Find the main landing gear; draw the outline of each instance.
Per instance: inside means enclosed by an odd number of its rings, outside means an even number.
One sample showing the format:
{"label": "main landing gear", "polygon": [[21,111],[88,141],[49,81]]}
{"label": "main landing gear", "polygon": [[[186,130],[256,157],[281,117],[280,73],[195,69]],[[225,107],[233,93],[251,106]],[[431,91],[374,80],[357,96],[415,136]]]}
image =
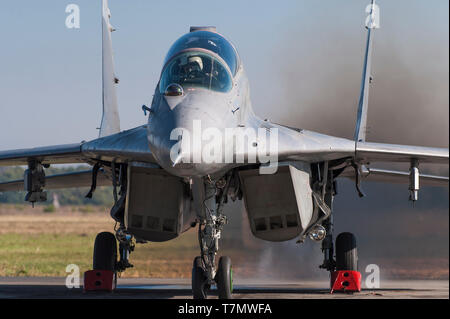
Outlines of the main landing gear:
{"label": "main landing gear", "polygon": [[344,232],[346,233],[341,233],[337,236],[335,245],[336,249],[335,260],[333,257],[333,243],[331,234],[325,238],[322,243],[322,250],[324,253],[324,261],[320,268],[324,268],[330,272],[330,283],[331,293],[336,292],[359,292],[361,289],[361,275],[358,271],[358,259],[356,241],[355,237],[352,233]]}
{"label": "main landing gear", "polygon": [[358,259],[356,241],[356,237],[351,233],[342,233],[337,236],[336,241],[336,270],[341,271],[339,270],[343,270],[358,271]]}
{"label": "main landing gear", "polygon": [[204,204],[205,212],[204,216],[199,216],[198,222],[199,226],[198,233],[201,255],[194,259],[192,273],[192,290],[194,299],[206,299],[209,291],[212,285],[216,284],[218,293],[220,299],[231,299],[233,288],[233,272],[230,258],[226,256],[222,256],[219,260],[217,269],[216,266],[216,255],[219,249],[219,240],[221,237],[221,232],[224,226],[227,222],[226,216],[222,215],[222,208],[228,189],[231,176],[226,179],[228,180],[215,183],[209,179],[205,181],[205,197]]}
{"label": "main landing gear", "polygon": [[[125,233],[121,227],[116,231],[116,235],[106,232],[99,233],[96,237],[94,245],[93,262],[93,270],[104,270],[113,272],[116,277],[118,272],[121,272],[134,266],[129,261],[129,256],[132,251],[134,251],[135,245],[134,238],[130,235]],[[117,242],[119,242],[119,249],[117,247]],[[118,250],[119,250],[119,257],[118,254]]]}
{"label": "main landing gear", "polygon": [[106,270],[116,272],[117,256],[117,244],[115,236],[111,233],[107,232],[102,232],[97,235],[95,241],[94,245],[93,262],[93,270]]}
{"label": "main landing gear", "polygon": [[[310,238],[319,241],[322,239],[322,251],[324,255],[324,261],[319,267],[330,271],[331,283],[331,291],[338,291],[351,292],[360,291],[361,276],[358,270],[358,259],[356,241],[355,236],[351,233],[345,232],[338,235],[335,242],[333,240],[333,202],[336,195],[335,173],[332,171],[328,171],[328,163],[323,164],[323,170],[322,174],[316,174],[319,181],[315,183],[315,190],[319,196],[314,197],[323,215],[314,229],[313,227],[310,233]],[[320,165],[318,171],[322,168]],[[317,230],[321,230],[320,234]],[[323,237],[323,233],[327,235]]]}
{"label": "main landing gear", "polygon": [[324,263],[318,267],[328,270],[330,273],[330,280],[331,292],[337,291],[346,292],[356,292],[361,290],[361,276],[358,270],[358,259],[356,241],[356,237],[351,233],[346,232],[338,234],[335,244],[335,259],[334,256],[334,252],[333,237],[331,232],[332,228],[331,218],[324,222],[323,225],[327,231],[327,235],[322,242],[322,250],[324,254]]}

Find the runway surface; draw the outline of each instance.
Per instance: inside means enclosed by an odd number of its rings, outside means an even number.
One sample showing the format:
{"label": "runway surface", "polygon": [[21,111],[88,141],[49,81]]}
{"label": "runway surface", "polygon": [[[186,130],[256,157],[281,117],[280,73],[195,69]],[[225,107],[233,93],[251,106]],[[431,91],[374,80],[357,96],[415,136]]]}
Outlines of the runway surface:
{"label": "runway surface", "polygon": [[[376,299],[387,298],[403,299],[416,298],[449,298],[449,282],[444,280],[440,281],[381,281],[381,289],[363,289],[362,293],[352,294],[329,294],[327,281],[277,282],[260,282],[241,280],[236,280],[234,288],[233,298],[238,299],[326,299],[330,298],[337,299],[363,299],[372,298]],[[0,298],[127,298],[174,299],[192,299],[190,281],[186,279],[122,279],[118,278],[118,287],[114,293],[102,292],[93,292],[84,293],[82,288],[68,289],[65,284],[65,278],[49,278],[6,277],[0,279]],[[214,289],[210,294],[210,298],[218,298]]]}

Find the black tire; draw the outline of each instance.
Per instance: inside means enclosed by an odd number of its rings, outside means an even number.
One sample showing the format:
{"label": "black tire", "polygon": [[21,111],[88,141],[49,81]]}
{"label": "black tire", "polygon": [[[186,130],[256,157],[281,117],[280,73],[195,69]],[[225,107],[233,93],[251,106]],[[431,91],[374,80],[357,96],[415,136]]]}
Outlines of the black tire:
{"label": "black tire", "polygon": [[351,233],[342,233],[337,236],[336,241],[336,270],[343,270],[358,271],[358,261],[356,241],[356,237]]}
{"label": "black tire", "polygon": [[93,258],[93,270],[106,270],[116,272],[117,252],[117,244],[115,236],[111,233],[107,232],[102,232],[97,235],[95,240]]}
{"label": "black tire", "polygon": [[192,288],[193,298],[196,299],[206,299],[207,297],[207,293],[209,288],[206,282],[208,280],[207,279],[203,265],[202,258],[198,255],[194,260],[193,264],[192,275]]}
{"label": "black tire", "polygon": [[229,256],[224,256],[219,259],[219,263],[217,272],[216,276],[217,290],[218,288],[219,299],[232,299],[233,283],[233,273],[232,269],[231,260]]}

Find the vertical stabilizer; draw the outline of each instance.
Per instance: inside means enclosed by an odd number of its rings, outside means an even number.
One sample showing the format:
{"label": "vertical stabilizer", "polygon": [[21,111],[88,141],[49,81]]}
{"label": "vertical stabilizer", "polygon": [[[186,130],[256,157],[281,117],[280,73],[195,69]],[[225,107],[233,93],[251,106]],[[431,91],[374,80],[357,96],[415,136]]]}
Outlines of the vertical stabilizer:
{"label": "vertical stabilizer", "polygon": [[367,34],[367,38],[364,62],[362,78],[359,101],[357,119],[355,134],[355,139],[356,143],[366,141],[367,125],[367,118],[369,94],[370,85],[372,80],[371,73],[372,46],[373,40],[373,33],[374,29],[379,28],[379,7],[375,4],[375,0],[372,0],[371,4],[367,6],[366,11],[369,14],[366,21]]}
{"label": "vertical stabilizer", "polygon": [[109,11],[107,0],[102,0],[102,77],[103,111],[99,137],[103,137],[120,132],[120,123],[116,91],[116,84],[119,82],[114,73],[114,68],[112,47],[111,34],[114,30],[110,23],[110,9]]}

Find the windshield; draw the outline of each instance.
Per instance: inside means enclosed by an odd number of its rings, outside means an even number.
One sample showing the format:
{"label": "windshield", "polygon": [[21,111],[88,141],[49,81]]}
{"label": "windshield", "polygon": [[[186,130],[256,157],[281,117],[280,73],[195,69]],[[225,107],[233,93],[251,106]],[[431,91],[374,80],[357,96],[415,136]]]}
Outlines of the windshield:
{"label": "windshield", "polygon": [[162,74],[160,82],[160,91],[163,95],[165,91],[171,84],[177,84],[183,87],[183,90],[195,88],[204,88],[220,92],[227,92],[231,90],[232,86],[232,78],[227,68],[216,58],[206,53],[197,51],[188,51],[175,56],[166,66]]}
{"label": "windshield", "polygon": [[220,35],[216,33],[208,31],[196,31],[184,35],[173,44],[166,57],[164,63],[166,63],[175,55],[184,50],[199,48],[211,51],[220,56],[228,65],[234,77],[237,71],[239,60],[236,50],[230,42]]}

